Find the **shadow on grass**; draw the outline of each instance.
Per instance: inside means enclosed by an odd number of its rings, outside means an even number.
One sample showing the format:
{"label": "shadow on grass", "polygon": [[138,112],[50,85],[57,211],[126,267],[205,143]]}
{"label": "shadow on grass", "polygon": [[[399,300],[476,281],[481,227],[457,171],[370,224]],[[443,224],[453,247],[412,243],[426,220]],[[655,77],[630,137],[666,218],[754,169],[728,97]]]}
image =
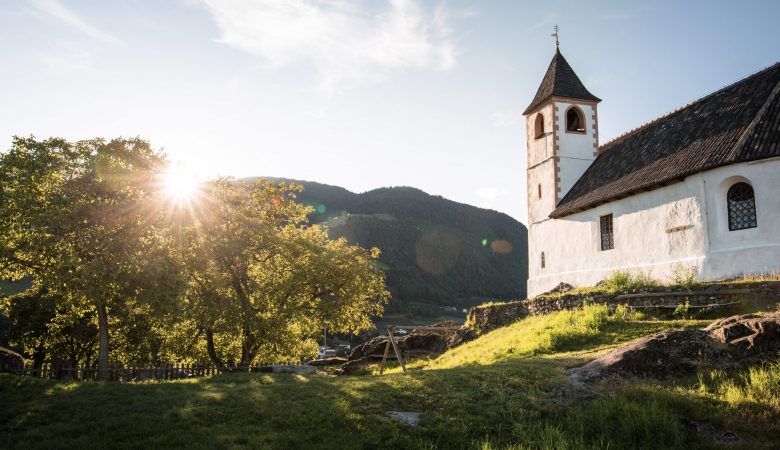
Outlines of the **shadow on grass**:
{"label": "shadow on grass", "polygon": [[[483,446],[498,448],[697,448],[712,445],[684,426],[680,418],[729,427],[748,439],[743,447],[768,442],[779,427],[721,401],[700,397],[676,386],[628,383],[595,400],[575,397],[561,387],[568,386],[560,363],[543,357],[487,365],[376,376],[340,377],[250,374],[225,375],[195,380],[138,384],[58,382],[0,375],[0,397],[4,400],[0,418],[0,437],[3,448],[431,448],[470,448]],[[421,427],[413,428],[387,417],[389,410],[422,412]]]}
{"label": "shadow on grass", "polygon": [[[0,414],[0,435],[4,447],[71,448],[99,447],[124,448],[255,448],[262,447],[285,448],[461,448],[510,425],[519,411],[538,407],[543,391],[560,370],[546,362],[530,361],[526,364],[498,365],[489,369],[467,368],[382,376],[342,377],[242,374],[184,381],[134,384],[59,382],[0,375],[0,393],[4,405]],[[386,417],[389,410],[422,412],[422,427],[413,428]]]}
{"label": "shadow on grass", "polygon": [[[780,429],[777,412],[764,417],[709,396],[698,395],[689,386],[640,382],[611,386],[596,400],[576,392],[565,377],[564,367],[586,354],[670,327],[703,325],[696,322],[619,321],[606,323],[595,333],[558,333],[552,347],[522,347],[523,339],[535,339],[536,334],[516,331],[517,341],[505,342],[500,331],[485,337],[476,348],[467,343],[462,347],[471,353],[450,367],[429,364],[426,370],[411,370],[409,374],[392,373],[381,376],[338,377],[255,374],[237,374],[171,382],[133,383],[56,382],[0,375],[0,447],[5,448],[471,448],[475,447],[522,448],[696,448],[711,445],[680,421],[680,417],[732,428],[745,437],[743,443],[763,445]],[[411,427],[389,418],[388,411],[421,412],[421,426]],[[512,347],[531,351],[510,353]]]}

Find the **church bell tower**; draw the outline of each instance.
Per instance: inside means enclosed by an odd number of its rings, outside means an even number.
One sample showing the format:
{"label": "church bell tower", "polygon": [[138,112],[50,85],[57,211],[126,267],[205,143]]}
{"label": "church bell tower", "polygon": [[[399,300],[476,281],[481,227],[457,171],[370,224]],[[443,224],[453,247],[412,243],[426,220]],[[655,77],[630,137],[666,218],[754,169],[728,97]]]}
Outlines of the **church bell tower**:
{"label": "church bell tower", "polygon": [[[556,29],[556,51],[532,102],[523,113],[526,119],[528,163],[527,173],[528,193],[528,218],[529,232],[535,223],[546,221],[557,204],[585,171],[598,154],[597,105],[601,100],[589,92],[563,56],[558,45]],[[533,254],[529,261],[537,260]]]}

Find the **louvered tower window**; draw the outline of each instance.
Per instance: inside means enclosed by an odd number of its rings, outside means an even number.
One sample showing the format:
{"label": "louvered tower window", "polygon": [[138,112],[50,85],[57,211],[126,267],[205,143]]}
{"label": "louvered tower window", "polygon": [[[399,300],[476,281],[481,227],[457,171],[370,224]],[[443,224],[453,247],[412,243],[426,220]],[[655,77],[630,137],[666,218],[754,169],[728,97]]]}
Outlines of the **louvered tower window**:
{"label": "louvered tower window", "polygon": [[600,225],[601,247],[601,251],[608,250],[615,248],[614,247],[613,218],[612,214],[600,217]]}
{"label": "louvered tower window", "polygon": [[744,182],[739,182],[730,187],[727,193],[728,213],[729,230],[732,231],[753,228],[757,227],[757,221],[754,191],[750,185]]}

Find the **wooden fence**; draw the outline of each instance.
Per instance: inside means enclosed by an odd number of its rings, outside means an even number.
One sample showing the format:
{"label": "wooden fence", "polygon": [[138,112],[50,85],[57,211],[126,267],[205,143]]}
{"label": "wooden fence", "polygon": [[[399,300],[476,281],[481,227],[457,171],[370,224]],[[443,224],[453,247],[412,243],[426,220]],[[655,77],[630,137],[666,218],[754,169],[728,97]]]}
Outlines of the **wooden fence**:
{"label": "wooden fence", "polygon": [[[183,365],[174,365],[151,367],[109,367],[107,379],[111,381],[121,381],[125,382],[151,380],[169,380],[201,377],[227,373],[269,373],[273,371],[272,366],[235,366],[191,365],[181,364]],[[92,366],[76,367],[59,367],[47,363],[36,369],[28,363],[20,370],[8,372],[22,376],[50,379],[86,381],[93,381],[97,379],[97,368]]]}

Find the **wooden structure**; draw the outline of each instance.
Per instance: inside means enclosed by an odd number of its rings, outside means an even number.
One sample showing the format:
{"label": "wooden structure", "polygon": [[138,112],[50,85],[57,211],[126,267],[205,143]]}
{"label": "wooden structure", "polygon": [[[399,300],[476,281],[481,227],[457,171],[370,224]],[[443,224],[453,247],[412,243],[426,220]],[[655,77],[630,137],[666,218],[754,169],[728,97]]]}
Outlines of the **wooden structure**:
{"label": "wooden structure", "polygon": [[395,333],[397,329],[410,330],[435,331],[438,332],[454,332],[460,329],[462,327],[444,327],[422,326],[406,326],[388,325],[387,328],[388,338],[380,367],[380,374],[382,374],[385,368],[388,355],[391,347],[393,348],[394,353],[400,364],[404,373],[406,373],[405,361],[399,349],[398,344],[395,338]]}
{"label": "wooden structure", "polygon": [[[119,381],[126,382],[152,380],[168,380],[203,377],[228,373],[270,373],[274,370],[271,365],[234,366],[199,365],[194,364],[178,364],[174,365],[135,367],[108,367],[107,381]],[[69,367],[59,367],[50,363],[46,363],[36,368],[29,364],[7,373],[23,376],[29,376],[38,378],[84,381],[92,381],[97,380],[97,366]]]}

